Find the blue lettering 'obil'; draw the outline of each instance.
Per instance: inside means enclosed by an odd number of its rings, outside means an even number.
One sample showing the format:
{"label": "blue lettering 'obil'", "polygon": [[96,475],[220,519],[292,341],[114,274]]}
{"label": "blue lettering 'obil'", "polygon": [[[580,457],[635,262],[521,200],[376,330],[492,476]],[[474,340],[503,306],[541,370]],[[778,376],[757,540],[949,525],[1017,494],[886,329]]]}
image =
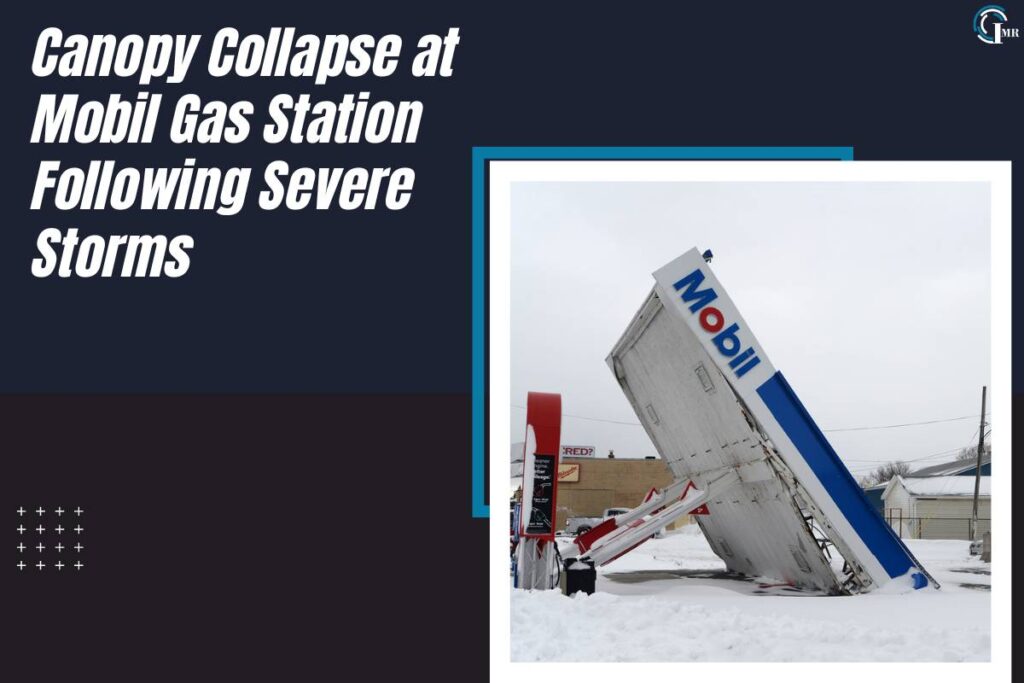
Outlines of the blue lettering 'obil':
{"label": "blue lettering 'obil'", "polygon": [[718,297],[717,293],[711,288],[701,291],[698,288],[705,278],[703,273],[700,269],[696,269],[691,273],[674,284],[674,288],[677,292],[685,287],[685,291],[682,292],[681,297],[684,302],[687,302],[696,301],[688,307],[691,312],[696,312]]}

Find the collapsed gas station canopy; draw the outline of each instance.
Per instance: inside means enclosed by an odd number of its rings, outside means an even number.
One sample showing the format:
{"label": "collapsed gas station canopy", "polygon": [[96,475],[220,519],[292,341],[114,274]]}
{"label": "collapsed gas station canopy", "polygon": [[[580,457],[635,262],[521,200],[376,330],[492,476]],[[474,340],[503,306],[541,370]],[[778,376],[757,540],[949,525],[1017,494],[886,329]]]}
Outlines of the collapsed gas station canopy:
{"label": "collapsed gas station canopy", "polygon": [[696,517],[711,546],[732,572],[772,578],[833,593],[864,592],[898,578],[919,589],[931,580],[912,554],[874,509],[780,372],[775,368],[697,249],[693,249],[653,273],[657,283],[606,360],[659,453],[679,480],[689,479],[702,490],[732,471],[738,480],[706,501],[708,514]]}

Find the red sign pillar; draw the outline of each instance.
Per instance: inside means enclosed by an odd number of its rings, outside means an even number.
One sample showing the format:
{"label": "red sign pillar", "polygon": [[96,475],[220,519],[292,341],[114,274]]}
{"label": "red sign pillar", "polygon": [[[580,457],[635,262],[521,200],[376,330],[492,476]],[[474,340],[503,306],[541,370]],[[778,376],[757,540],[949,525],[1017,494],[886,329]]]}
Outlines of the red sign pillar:
{"label": "red sign pillar", "polygon": [[526,449],[531,444],[530,433],[532,429],[534,445],[534,454],[525,453],[523,480],[523,514],[521,522],[521,536],[554,542],[557,495],[557,477],[559,458],[561,416],[561,395],[552,393],[529,392],[527,400],[527,428]]}

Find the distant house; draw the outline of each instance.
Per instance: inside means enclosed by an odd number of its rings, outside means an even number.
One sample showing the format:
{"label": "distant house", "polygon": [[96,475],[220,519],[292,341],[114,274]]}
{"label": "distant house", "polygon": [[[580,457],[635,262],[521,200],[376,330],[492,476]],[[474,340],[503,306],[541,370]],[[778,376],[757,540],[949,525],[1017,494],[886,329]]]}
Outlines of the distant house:
{"label": "distant house", "polygon": [[888,486],[888,482],[874,485],[864,489],[864,492],[869,501],[872,505],[880,514],[884,514],[884,504],[882,500],[882,494]]}
{"label": "distant house", "polygon": [[[975,457],[968,460],[959,459],[952,462],[943,463],[922,468],[911,473],[910,476],[917,478],[923,477],[942,476],[974,476],[977,470],[977,461]],[[981,476],[991,475],[991,453],[985,453],[982,458]]]}
{"label": "distant house", "polygon": [[[894,477],[886,486],[881,496],[883,503],[885,519],[902,538],[943,539],[970,540],[970,523],[972,512],[975,481],[973,477],[953,475],[920,477]],[[991,476],[981,476],[979,489],[978,528],[979,537],[990,528]]]}
{"label": "distant house", "polygon": [[[963,460],[958,460],[925,467],[912,472],[907,476],[915,478],[941,476],[957,476],[974,477],[977,470],[977,459]],[[884,514],[885,507],[882,499],[882,495],[888,486],[889,481],[864,488],[864,493],[870,502],[880,514]],[[983,455],[981,471],[982,476],[991,476],[991,453],[987,453]]]}

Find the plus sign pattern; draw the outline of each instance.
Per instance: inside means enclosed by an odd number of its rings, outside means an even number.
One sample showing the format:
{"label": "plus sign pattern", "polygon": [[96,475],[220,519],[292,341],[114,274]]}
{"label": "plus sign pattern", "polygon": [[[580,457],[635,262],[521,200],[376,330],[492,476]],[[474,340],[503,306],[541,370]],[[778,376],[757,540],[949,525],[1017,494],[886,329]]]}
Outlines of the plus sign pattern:
{"label": "plus sign pattern", "polygon": [[15,510],[16,522],[14,528],[16,539],[14,546],[16,557],[14,564],[15,571],[20,574],[74,574],[84,572],[86,568],[85,511],[81,506],[66,508],[60,505],[50,508],[38,504],[35,508],[22,505]]}

